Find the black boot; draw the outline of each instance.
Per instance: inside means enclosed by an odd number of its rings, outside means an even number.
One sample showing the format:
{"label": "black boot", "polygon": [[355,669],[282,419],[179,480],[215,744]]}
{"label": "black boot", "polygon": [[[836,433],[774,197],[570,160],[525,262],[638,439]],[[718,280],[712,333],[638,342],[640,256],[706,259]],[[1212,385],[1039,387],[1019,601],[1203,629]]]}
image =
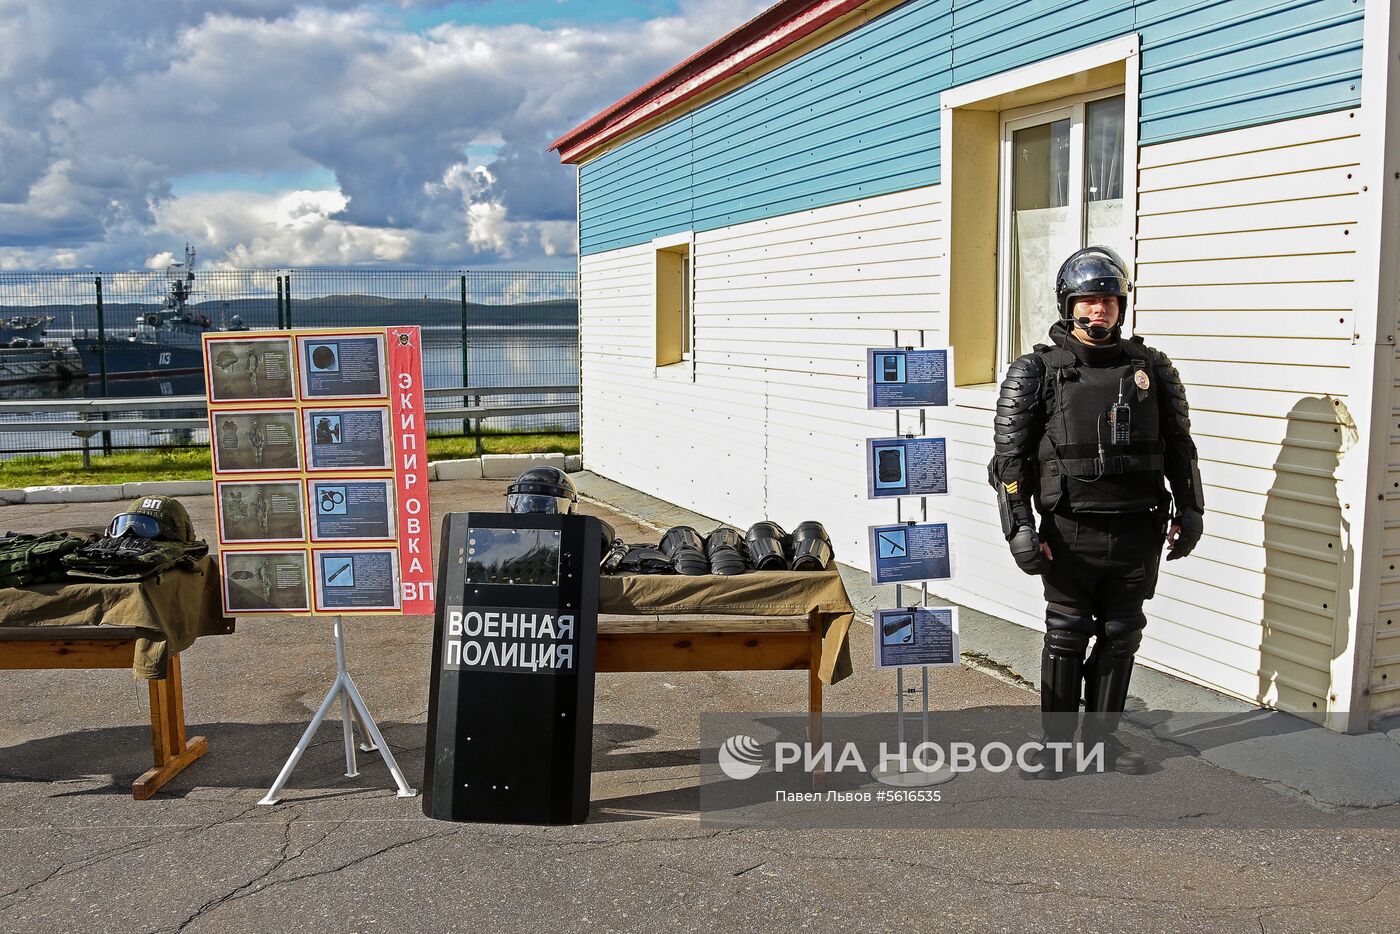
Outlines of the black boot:
{"label": "black boot", "polygon": [[[1077,727],[1084,662],[1089,636],[1086,630],[1093,625],[1090,617],[1074,617],[1051,610],[1047,612],[1047,628],[1042,655],[1041,689],[1042,709],[1042,743],[1072,742]],[[1063,773],[1056,765],[1070,761],[1062,752],[1058,757],[1054,749],[1044,749],[1031,758],[1039,770],[1023,771],[1022,777],[1034,779],[1054,779]]]}
{"label": "black boot", "polygon": [[1129,774],[1144,774],[1147,766],[1146,760],[1139,754],[1128,748],[1116,735],[1128,694],[1135,654],[1141,642],[1141,629],[1146,619],[1139,613],[1121,619],[1105,620],[1103,634],[1098,638],[1084,669],[1086,709],[1082,733],[1082,742],[1087,748],[1102,742],[1104,746],[1104,769]]}

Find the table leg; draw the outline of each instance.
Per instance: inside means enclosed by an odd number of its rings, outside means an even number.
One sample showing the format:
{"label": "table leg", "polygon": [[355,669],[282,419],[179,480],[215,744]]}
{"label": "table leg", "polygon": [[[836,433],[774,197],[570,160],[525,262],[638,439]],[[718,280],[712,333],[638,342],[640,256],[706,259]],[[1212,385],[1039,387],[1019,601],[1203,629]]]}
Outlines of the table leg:
{"label": "table leg", "polygon": [[133,797],[138,800],[149,799],[166,783],[207,751],[206,737],[199,736],[187,738],[183,707],[182,686],[179,655],[172,655],[168,662],[166,678],[149,680],[148,685],[151,712],[152,746],[154,765],[132,784]]}
{"label": "table leg", "polygon": [[[808,705],[809,709],[808,736],[810,748],[816,750],[822,745],[822,712],[823,708],[822,691],[822,683],[819,672],[822,658],[821,619],[820,614],[812,613],[809,620],[808,681]],[[826,778],[824,770],[815,768],[812,778],[814,789],[824,787]]]}

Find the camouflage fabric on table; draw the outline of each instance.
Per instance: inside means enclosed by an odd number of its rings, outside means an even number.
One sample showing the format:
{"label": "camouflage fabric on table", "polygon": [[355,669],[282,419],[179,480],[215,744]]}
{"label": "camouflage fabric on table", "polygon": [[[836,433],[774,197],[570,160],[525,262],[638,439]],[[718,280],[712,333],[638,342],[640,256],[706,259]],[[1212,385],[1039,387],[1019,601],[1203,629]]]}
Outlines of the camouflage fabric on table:
{"label": "camouflage fabric on table", "polygon": [[113,581],[134,581],[153,576],[177,566],[189,567],[208,553],[208,545],[203,542],[188,544],[130,536],[115,538],[104,537],[80,546],[62,559],[69,577]]}
{"label": "camouflage fabric on table", "polygon": [[0,588],[29,586],[63,580],[67,576],[63,558],[74,552],[88,540],[87,536],[80,537],[63,530],[39,534],[11,534],[0,537]]}

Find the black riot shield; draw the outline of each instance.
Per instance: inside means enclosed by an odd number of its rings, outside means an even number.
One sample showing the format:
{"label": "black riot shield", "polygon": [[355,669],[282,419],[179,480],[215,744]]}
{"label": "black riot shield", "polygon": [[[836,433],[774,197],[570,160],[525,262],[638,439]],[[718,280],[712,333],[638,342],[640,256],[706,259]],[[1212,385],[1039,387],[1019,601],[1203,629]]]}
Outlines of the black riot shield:
{"label": "black riot shield", "polygon": [[534,824],[582,823],[588,816],[601,529],[597,518],[578,515],[456,513],[445,516],[442,533],[422,809],[427,816],[444,820]]}

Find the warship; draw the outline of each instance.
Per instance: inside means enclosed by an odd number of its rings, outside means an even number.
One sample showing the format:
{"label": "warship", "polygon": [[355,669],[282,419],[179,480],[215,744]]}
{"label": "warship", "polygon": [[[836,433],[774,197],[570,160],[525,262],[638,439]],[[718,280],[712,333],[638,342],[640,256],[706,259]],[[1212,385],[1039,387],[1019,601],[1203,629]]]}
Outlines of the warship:
{"label": "warship", "polygon": [[[165,377],[203,373],[202,333],[220,330],[208,317],[193,310],[189,305],[195,284],[195,250],[187,243],[184,262],[172,262],[167,273],[168,287],[161,307],[139,314],[131,331],[125,335],[109,335],[105,343],[105,371],[108,379]],[[90,378],[97,378],[103,369],[103,357],[97,336],[74,336],[73,343]]]}

